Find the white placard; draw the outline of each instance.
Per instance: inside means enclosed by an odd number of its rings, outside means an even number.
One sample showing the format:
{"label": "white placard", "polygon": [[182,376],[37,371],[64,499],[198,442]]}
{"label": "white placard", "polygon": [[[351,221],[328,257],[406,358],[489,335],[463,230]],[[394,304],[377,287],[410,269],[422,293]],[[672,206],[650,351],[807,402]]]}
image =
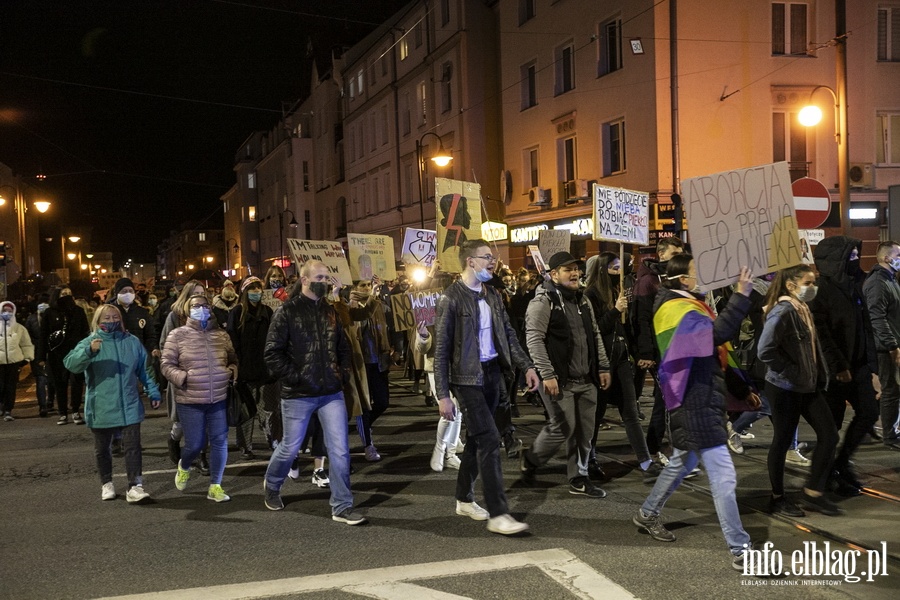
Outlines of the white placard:
{"label": "white placard", "polygon": [[620,242],[620,243],[646,245],[649,240],[649,193],[603,186],[594,183],[593,190],[594,232],[593,239]]}
{"label": "white placard", "polygon": [[341,243],[333,241],[313,240],[304,240],[287,237],[286,241],[293,260],[297,266],[298,272],[303,263],[309,260],[319,260],[328,267],[330,273],[338,278],[342,285],[349,285],[352,281],[352,275],[342,247]]}

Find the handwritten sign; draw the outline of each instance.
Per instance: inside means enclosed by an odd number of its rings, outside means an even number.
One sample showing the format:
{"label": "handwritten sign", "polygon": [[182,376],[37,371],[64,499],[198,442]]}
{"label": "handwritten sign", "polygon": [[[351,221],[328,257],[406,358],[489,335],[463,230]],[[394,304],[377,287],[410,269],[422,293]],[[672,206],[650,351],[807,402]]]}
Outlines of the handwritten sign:
{"label": "handwritten sign", "polygon": [[528,250],[532,257],[535,264],[536,270],[540,273],[546,273],[548,269],[538,245],[528,245]]}
{"label": "handwritten sign", "polygon": [[442,289],[430,289],[428,290],[418,291],[409,293],[410,301],[416,323],[424,321],[426,326],[435,324],[436,311],[436,307],[442,293]]}
{"label": "handwritten sign", "polygon": [[348,233],[347,236],[351,274],[354,280],[367,279],[377,276],[385,280],[392,280],[396,278],[396,273],[394,256],[393,237],[382,235]]}
{"label": "handwritten sign", "polygon": [[347,262],[342,246],[339,242],[316,240],[304,240],[292,238],[285,239],[292,257],[298,267],[309,260],[317,260],[322,262],[327,266],[330,273],[337,278],[345,286],[352,281],[351,271]]}
{"label": "handwritten sign", "polygon": [[443,178],[435,178],[437,250],[442,272],[455,273],[462,271],[459,259],[459,247],[469,239],[479,239],[481,235],[481,193],[479,184]]}
{"label": "handwritten sign", "polygon": [[593,184],[593,206],[594,226],[593,239],[620,242],[620,243],[646,245],[649,240],[649,193],[604,186]]}
{"label": "handwritten sign", "polygon": [[395,331],[404,331],[416,328],[415,312],[413,311],[410,294],[394,294],[389,296],[391,300],[391,311],[393,315]]}
{"label": "handwritten sign", "polygon": [[682,188],[690,238],[700,290],[705,292],[736,282],[742,266],[748,266],[756,276],[802,263],[801,252],[787,162],[780,162],[688,179],[683,182]]}
{"label": "handwritten sign", "polygon": [[423,229],[406,228],[401,254],[401,260],[406,264],[417,264],[427,266],[431,266],[436,256],[436,252],[437,236],[436,231]]}
{"label": "handwritten sign", "polygon": [[549,260],[553,255],[559,252],[570,252],[571,232],[567,229],[553,229],[551,230],[543,230],[539,232],[539,239],[538,244],[541,256]]}

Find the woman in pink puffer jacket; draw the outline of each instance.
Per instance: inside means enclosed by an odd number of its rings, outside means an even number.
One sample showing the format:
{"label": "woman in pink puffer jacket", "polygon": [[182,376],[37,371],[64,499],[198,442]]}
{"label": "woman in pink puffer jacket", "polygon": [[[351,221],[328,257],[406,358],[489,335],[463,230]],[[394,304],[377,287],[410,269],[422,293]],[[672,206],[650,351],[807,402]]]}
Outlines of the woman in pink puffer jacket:
{"label": "woman in pink puffer jacket", "polygon": [[161,359],[161,371],[174,388],[179,420],[184,430],[185,445],[177,468],[175,483],[177,489],[184,490],[190,477],[190,466],[207,444],[207,435],[210,448],[210,484],[207,498],[216,502],[228,501],[230,497],[222,490],[221,483],[227,457],[228,426],[226,419],[226,404],[228,381],[237,376],[237,357],[228,334],[210,316],[209,302],[205,295],[193,295],[188,300],[189,315],[186,324],[171,331],[166,338]]}

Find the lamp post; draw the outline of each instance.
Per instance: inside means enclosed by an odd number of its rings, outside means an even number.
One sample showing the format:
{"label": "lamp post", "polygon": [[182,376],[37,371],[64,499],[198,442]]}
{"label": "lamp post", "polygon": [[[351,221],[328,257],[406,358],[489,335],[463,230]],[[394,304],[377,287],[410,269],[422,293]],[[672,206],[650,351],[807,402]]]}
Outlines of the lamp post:
{"label": "lamp post", "polygon": [[801,124],[808,127],[816,126],[822,119],[822,111],[816,106],[811,104],[812,98],[816,91],[822,89],[830,91],[835,103],[835,139],[838,146],[838,178],[841,230],[844,235],[848,235],[850,231],[850,219],[849,214],[850,204],[849,181],[849,170],[848,129],[846,101],[846,92],[842,95],[827,86],[821,85],[816,87],[810,92],[809,105],[804,107],[798,114],[798,119]]}
{"label": "lamp post", "polygon": [[[71,252],[66,254],[66,236],[61,234],[60,237],[63,268],[66,268],[66,259],[72,261],[78,259],[79,269],[81,262],[81,249],[77,253]],[[72,243],[77,243],[81,240],[81,236],[74,235],[68,236],[68,240]],[[77,278],[70,274],[70,280]],[[74,273],[78,274],[78,269],[76,269]]]}
{"label": "lamp post", "polygon": [[[285,257],[283,241],[283,218],[285,213],[291,213],[291,219],[289,223],[289,226],[295,229],[300,225],[296,220],[293,212],[289,209],[285,209],[279,213],[279,250],[280,256],[279,258],[281,265],[279,265],[283,270],[284,255]],[[297,272],[295,265],[295,273]]]}
{"label": "lamp post", "polygon": [[[18,241],[20,249],[20,268],[23,276],[27,276],[28,269],[26,248],[27,244],[27,239],[25,223],[25,213],[27,209],[24,197],[21,191],[18,182],[17,178],[15,186],[5,184],[0,187],[0,189],[6,188],[10,190],[14,193],[13,200],[13,204],[17,219],[17,225]],[[5,204],[5,199],[0,193],[0,205]]]}
{"label": "lamp post", "polygon": [[430,158],[438,167],[446,167],[453,158],[443,147],[441,136],[432,132],[426,132],[416,143],[416,152],[418,171],[418,177],[420,200],[420,222],[421,228],[425,228],[424,205],[426,199],[425,190],[424,177],[427,172],[427,164],[422,153],[423,149],[422,143],[426,137],[431,136],[437,138],[439,145],[438,152]]}
{"label": "lamp post", "polygon": [[231,270],[231,263],[229,259],[229,248],[228,243],[234,241],[234,246],[230,249],[236,254],[240,248],[235,238],[227,238],[225,245],[225,255],[226,265],[225,263],[226,270]]}

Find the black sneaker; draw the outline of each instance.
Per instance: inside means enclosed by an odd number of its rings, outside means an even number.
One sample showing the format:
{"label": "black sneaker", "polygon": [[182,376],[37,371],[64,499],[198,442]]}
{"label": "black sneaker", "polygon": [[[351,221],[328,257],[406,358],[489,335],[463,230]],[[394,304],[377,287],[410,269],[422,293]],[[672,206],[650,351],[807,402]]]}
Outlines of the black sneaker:
{"label": "black sneaker", "polygon": [[841,468],[835,468],[833,475],[836,480],[841,481],[849,485],[858,489],[862,489],[864,485],[858,478],[857,474],[848,466]]}
{"label": "black sneaker", "polygon": [[334,521],[345,523],[352,526],[363,524],[367,522],[367,518],[359,513],[354,512],[352,508],[348,508],[341,512],[331,516]]}
{"label": "black sneaker", "polygon": [[264,503],[269,510],[276,511],[284,509],[284,504],[281,498],[279,490],[274,490],[266,486],[264,481],[265,497]]}
{"label": "black sneaker", "polygon": [[201,475],[206,476],[210,476],[210,466],[207,458],[206,451],[200,453],[198,465],[198,469]]}
{"label": "black sneaker", "polygon": [[646,483],[654,483],[661,473],[664,467],[663,467],[658,463],[653,460],[646,470],[643,471],[643,481]]}
{"label": "black sneaker", "polygon": [[532,486],[536,484],[536,467],[530,463],[527,457],[527,450],[520,453],[520,479],[525,485]]}
{"label": "black sneaker", "polygon": [[665,542],[674,542],[676,538],[673,533],[666,529],[663,525],[658,515],[645,515],[640,508],[632,520],[635,525],[644,530],[650,535],[652,539]]}
{"label": "black sneaker", "polygon": [[180,459],[181,449],[180,445],[180,441],[169,437],[168,440],[168,445],[169,457],[172,462],[177,465]]}
{"label": "black sneaker", "polygon": [[845,512],[823,495],[816,497],[811,496],[805,493],[801,493],[801,502],[804,508],[814,511],[819,512],[824,515],[831,516],[837,516],[843,514]]}
{"label": "black sneaker", "polygon": [[806,516],[804,511],[798,507],[795,503],[789,500],[785,495],[777,498],[773,496],[770,498],[769,511],[773,514],[777,514],[790,517],[802,517]]}
{"label": "black sneaker", "polygon": [[582,495],[594,498],[604,498],[608,495],[604,490],[593,485],[591,481],[586,477],[580,477],[573,479],[570,483],[569,493],[575,495]]}

